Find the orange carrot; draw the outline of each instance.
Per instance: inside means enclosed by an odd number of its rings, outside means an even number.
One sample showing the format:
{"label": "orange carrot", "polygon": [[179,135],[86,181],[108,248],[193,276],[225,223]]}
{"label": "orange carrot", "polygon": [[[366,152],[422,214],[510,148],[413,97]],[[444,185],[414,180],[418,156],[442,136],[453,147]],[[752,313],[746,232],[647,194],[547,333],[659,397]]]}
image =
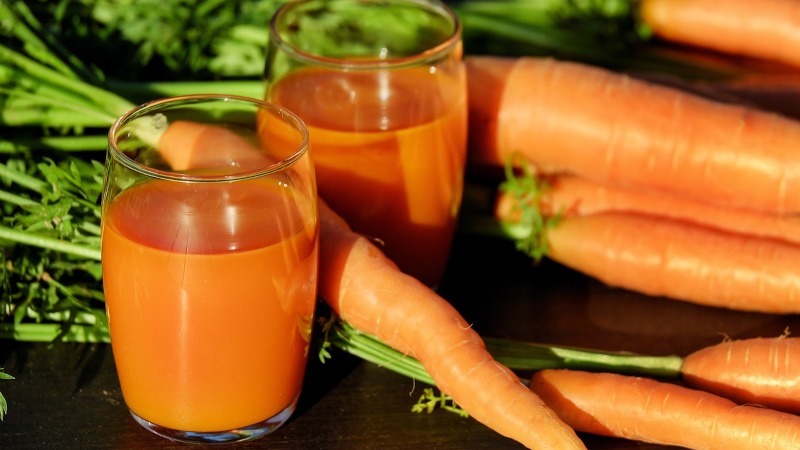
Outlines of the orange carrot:
{"label": "orange carrot", "polygon": [[755,338],[740,340],[727,340],[719,344],[707,347],[687,355],[684,359],[681,370],[684,381],[693,387],[709,391],[741,403],[750,403],[793,413],[800,413],[800,338],[791,338],[783,336],[776,338]]}
{"label": "orange carrot", "polygon": [[762,449],[800,449],[800,417],[791,414],[753,406],[743,406],[713,394],[647,378],[607,373],[595,373],[562,369],[550,369],[538,372],[531,378],[530,387],[569,424],[579,431],[659,444],[680,446],[693,449],[747,450]]}
{"label": "orange carrot", "polygon": [[777,61],[800,67],[800,2],[789,0],[642,0],[640,7],[641,20],[650,27],[656,36],[672,42],[714,50],[720,52]]}
{"label": "orange carrot", "polygon": [[680,90],[635,79],[628,76],[583,64],[543,58],[473,56],[466,59],[469,80],[470,138],[469,160],[472,165],[504,165],[512,152],[519,152],[542,172],[568,172],[616,184],[675,193],[698,201],[780,213],[800,210],[800,153],[796,149],[800,136],[800,122],[769,112],[710,100]]}
{"label": "orange carrot", "polygon": [[[320,200],[320,248],[319,293],[341,318],[363,332],[377,336],[393,348],[417,358],[425,367],[440,389],[451,397],[474,418],[498,432],[534,449],[581,449],[585,447],[572,429],[567,426],[507,368],[496,362],[487,351],[481,338],[449,303],[417,279],[403,273],[368,239],[352,231],[343,219]],[[227,139],[224,135],[231,132],[223,128],[209,127],[204,139],[196,140],[191,133],[184,135],[170,126],[159,140],[159,150],[168,161],[172,152],[182,153],[187,146],[195,147],[187,163],[188,168],[204,165],[203,158],[212,154],[204,145]]]}
{"label": "orange carrot", "polygon": [[449,395],[473,417],[501,434],[516,440],[529,448],[554,449],[584,448],[577,435],[548,409],[538,397],[529,392],[512,371],[495,361],[487,351],[481,338],[448,302],[415,278],[404,274],[368,239],[353,232],[341,218],[320,201],[321,236],[319,289],[321,295],[341,318],[363,332],[376,336],[392,347],[419,360],[443,392]]}
{"label": "orange carrot", "polygon": [[[567,217],[588,215],[607,211],[630,212],[681,220],[725,231],[761,237],[778,239],[800,245],[800,216],[772,214],[744,209],[713,205],[661,192],[626,188],[588,179],[584,177],[563,174],[542,177],[550,188],[540,198],[542,213],[546,215],[561,213]],[[511,210],[518,202],[513,192],[503,191],[498,194],[496,205],[496,216],[500,218],[507,217],[514,214]]]}
{"label": "orange carrot", "polygon": [[566,218],[545,230],[548,245],[547,256],[553,260],[597,279],[607,284],[655,296],[662,296],[709,306],[738,310],[788,314],[800,312],[800,247],[778,241],[718,231],[681,221],[623,212],[605,212],[586,216]]}
{"label": "orange carrot", "polygon": [[133,131],[150,144],[169,149],[165,151],[162,150],[161,155],[173,170],[180,171],[219,167],[227,165],[244,165],[263,166],[266,159],[265,154],[258,150],[251,141],[240,135],[215,125],[184,120],[178,120],[168,123],[165,117],[158,115],[142,117],[131,122]]}

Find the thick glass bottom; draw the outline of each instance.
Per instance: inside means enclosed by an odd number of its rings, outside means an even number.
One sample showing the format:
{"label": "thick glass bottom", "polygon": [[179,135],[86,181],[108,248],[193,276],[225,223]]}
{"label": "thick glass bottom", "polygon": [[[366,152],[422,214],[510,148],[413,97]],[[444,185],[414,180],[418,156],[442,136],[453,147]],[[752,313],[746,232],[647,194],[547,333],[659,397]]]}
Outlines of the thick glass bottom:
{"label": "thick glass bottom", "polygon": [[256,424],[231,430],[212,432],[201,432],[178,430],[164,427],[153,423],[139,416],[131,410],[130,413],[137,422],[145,428],[155,434],[176,442],[200,444],[229,443],[248,441],[254,440],[267,435],[271,433],[287,422],[296,408],[297,398],[291,404],[274,416]]}

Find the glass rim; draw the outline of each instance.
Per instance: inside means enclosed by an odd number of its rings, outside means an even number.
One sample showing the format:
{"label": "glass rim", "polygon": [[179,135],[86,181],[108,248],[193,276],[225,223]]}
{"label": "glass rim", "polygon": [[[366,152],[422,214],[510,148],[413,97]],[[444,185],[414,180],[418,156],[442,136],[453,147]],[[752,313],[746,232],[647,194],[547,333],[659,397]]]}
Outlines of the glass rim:
{"label": "glass rim", "polygon": [[[126,112],[114,121],[108,132],[108,149],[111,157],[125,167],[142,175],[162,180],[201,183],[238,181],[262,177],[286,170],[308,153],[310,145],[308,128],[303,120],[297,115],[288,109],[260,99],[236,95],[220,94],[190,94],[157,99],[136,106]],[[127,123],[149,111],[157,110],[164,106],[186,102],[199,103],[205,101],[233,101],[244,104],[249,104],[259,109],[266,110],[278,117],[301,133],[301,141],[288,157],[261,167],[230,174],[218,175],[206,175],[185,173],[155,168],[139,162],[125,154],[117,145],[117,135]]]}
{"label": "glass rim", "polygon": [[[402,0],[402,3],[419,6],[438,13],[450,21],[453,25],[453,29],[447,38],[435,46],[418,53],[412,55],[379,59],[352,59],[324,56],[306,51],[288,42],[282,38],[277,28],[280,21],[287,13],[296,8],[315,1],[325,1],[323,0],[293,0],[280,6],[272,17],[269,24],[269,36],[270,42],[300,61],[321,66],[344,68],[355,70],[365,70],[379,68],[392,68],[416,65],[428,60],[437,59],[453,50],[461,40],[462,24],[458,16],[450,6],[439,0]],[[355,0],[359,3],[370,4],[384,3],[388,0]]]}

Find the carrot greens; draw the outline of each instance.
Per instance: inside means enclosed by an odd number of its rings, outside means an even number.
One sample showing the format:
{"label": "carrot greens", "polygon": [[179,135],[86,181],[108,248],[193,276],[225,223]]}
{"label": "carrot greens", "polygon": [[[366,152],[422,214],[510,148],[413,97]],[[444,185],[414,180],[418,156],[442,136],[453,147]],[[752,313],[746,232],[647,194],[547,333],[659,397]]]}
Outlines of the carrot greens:
{"label": "carrot greens", "polygon": [[[2,420],[7,412],[8,408],[7,402],[4,396],[0,392],[0,420]],[[0,380],[13,380],[14,377],[4,372],[2,367],[0,369]]]}
{"label": "carrot greens", "polygon": [[509,213],[518,219],[514,221],[499,221],[500,226],[507,236],[514,240],[517,249],[532,257],[536,263],[546,256],[548,247],[546,228],[557,226],[561,215],[544,216],[540,203],[542,196],[551,188],[548,184],[534,173],[533,167],[517,154],[512,154],[504,168],[505,174],[505,179],[499,186],[500,191],[509,193],[515,199],[513,210]]}

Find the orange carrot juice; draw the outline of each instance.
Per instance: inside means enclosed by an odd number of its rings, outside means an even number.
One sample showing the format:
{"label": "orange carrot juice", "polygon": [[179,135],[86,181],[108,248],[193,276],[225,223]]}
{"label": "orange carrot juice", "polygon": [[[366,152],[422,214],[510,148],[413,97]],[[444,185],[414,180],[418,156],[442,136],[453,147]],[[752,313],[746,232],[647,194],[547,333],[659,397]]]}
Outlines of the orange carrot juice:
{"label": "orange carrot juice", "polygon": [[[147,181],[123,191],[108,205],[103,221],[102,254],[106,299],[114,356],[124,397],[131,412],[148,421],[171,429],[204,432],[230,430],[259,423],[293,406],[299,394],[305,368],[316,290],[317,238],[314,221],[289,192],[285,194],[273,179],[255,179],[246,181],[193,184],[159,180]],[[281,215],[269,212],[280,208]]]}
{"label": "orange carrot juice", "polygon": [[383,250],[405,271],[431,286],[440,282],[447,261],[463,189],[463,173],[466,155],[466,88],[462,72],[457,78],[432,71],[427,66],[377,71],[339,71],[322,68],[301,69],[278,81],[267,93],[268,99],[298,114],[308,126],[319,191],[328,204],[344,217],[355,230],[383,242]]}

